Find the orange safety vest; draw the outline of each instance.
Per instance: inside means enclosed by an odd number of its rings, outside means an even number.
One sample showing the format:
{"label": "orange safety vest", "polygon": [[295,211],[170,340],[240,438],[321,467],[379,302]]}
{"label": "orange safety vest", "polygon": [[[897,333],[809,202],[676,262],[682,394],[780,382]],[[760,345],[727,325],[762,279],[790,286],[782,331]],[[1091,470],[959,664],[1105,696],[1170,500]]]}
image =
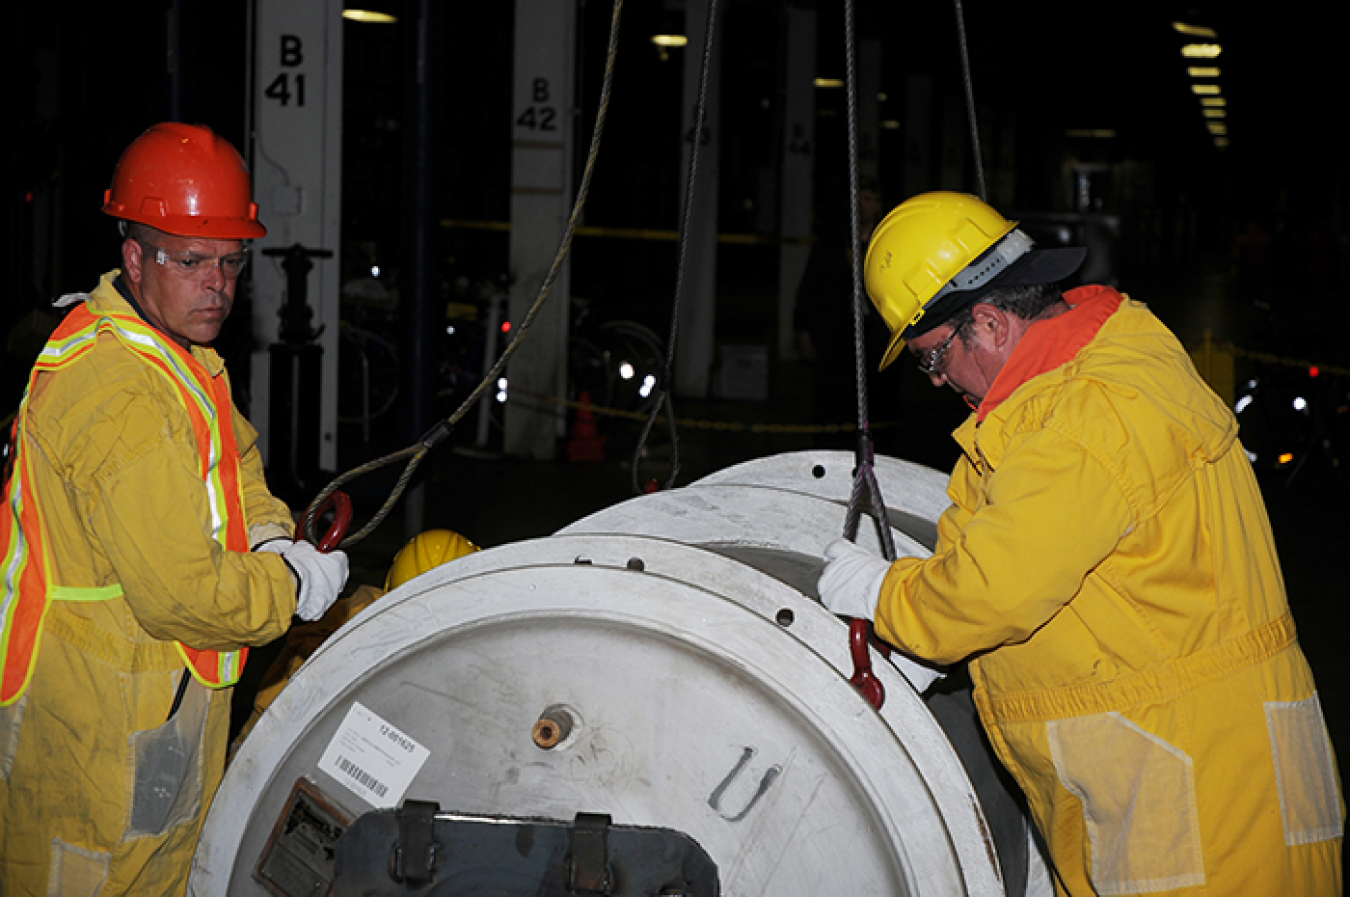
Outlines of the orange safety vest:
{"label": "orange safety vest", "polygon": [[[29,396],[39,374],[58,371],[74,363],[94,347],[101,333],[109,333],[173,384],[190,419],[201,457],[201,474],[208,497],[213,538],[227,551],[249,551],[229,388],[224,376],[213,378],[193,355],[167,340],[137,316],[117,313],[96,314],[82,304],[70,312],[40,353],[13,426],[12,453],[0,511],[0,546],[4,552],[0,577],[0,706],[11,704],[23,694],[33,673],[44,618],[52,600],[95,601],[122,597],[121,584],[100,587],[76,586],[53,582],[39,497],[33,491],[33,474],[19,435],[26,421]],[[220,688],[237,683],[247,657],[247,647],[231,652],[195,649],[178,642],[177,646],[193,675],[207,687]]]}

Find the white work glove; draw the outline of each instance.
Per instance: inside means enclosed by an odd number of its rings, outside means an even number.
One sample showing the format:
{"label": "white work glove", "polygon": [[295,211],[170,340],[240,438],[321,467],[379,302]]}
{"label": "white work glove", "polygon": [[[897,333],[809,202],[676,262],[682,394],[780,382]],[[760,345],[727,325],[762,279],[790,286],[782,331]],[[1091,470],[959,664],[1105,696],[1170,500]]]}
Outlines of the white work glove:
{"label": "white work glove", "polygon": [[842,538],[831,543],[825,550],[826,565],[817,585],[817,590],[823,604],[836,615],[874,620],[883,581],[891,566],[890,562]]}
{"label": "white work glove", "polygon": [[339,597],[348,577],[349,563],[346,553],[336,550],[324,554],[306,540],[273,539],[257,546],[254,551],[278,553],[286,563],[297,582],[298,597],[296,615],[306,622],[319,620]]}

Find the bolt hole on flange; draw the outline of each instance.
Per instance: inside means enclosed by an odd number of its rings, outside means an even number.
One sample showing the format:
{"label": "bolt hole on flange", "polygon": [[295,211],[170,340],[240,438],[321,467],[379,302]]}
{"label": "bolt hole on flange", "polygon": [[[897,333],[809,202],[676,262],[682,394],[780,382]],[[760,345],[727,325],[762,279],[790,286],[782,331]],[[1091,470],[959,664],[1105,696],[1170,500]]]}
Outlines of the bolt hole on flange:
{"label": "bolt hole on flange", "polygon": [[552,750],[565,745],[577,729],[578,715],[575,711],[565,705],[555,704],[546,707],[532,727],[531,737],[538,748],[545,750]]}
{"label": "bolt hole on flange", "polygon": [[824,465],[817,464],[812,467],[811,472],[812,476],[816,479],[823,479],[826,474],[826,469]]}
{"label": "bolt hole on flange", "polygon": [[795,616],[793,612],[790,608],[782,608],[777,611],[775,618],[776,622],[781,626],[785,628],[790,627],[795,621]]}

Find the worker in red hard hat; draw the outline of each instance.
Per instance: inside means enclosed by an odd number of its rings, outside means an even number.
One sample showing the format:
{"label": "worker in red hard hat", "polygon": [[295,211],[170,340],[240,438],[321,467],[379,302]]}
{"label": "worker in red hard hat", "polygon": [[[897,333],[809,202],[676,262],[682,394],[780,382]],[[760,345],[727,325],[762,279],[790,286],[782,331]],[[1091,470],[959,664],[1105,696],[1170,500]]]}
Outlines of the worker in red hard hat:
{"label": "worker in red hard hat", "polygon": [[92,293],[62,297],[70,310],[38,357],[14,425],[13,454],[4,479],[0,526],[5,575],[0,580],[0,894],[182,895],[202,822],[223,773],[232,692],[251,646],[270,642],[285,632],[294,616],[316,620],[337,599],[347,577],[347,558],[291,539],[292,515],[267,489],[255,431],[234,406],[223,361],[210,347],[230,311],[250,240],[263,236],[246,166],[236,149],[206,127],[164,122],[132,142],[119,162],[102,210],[122,223],[122,268],[105,274]]}

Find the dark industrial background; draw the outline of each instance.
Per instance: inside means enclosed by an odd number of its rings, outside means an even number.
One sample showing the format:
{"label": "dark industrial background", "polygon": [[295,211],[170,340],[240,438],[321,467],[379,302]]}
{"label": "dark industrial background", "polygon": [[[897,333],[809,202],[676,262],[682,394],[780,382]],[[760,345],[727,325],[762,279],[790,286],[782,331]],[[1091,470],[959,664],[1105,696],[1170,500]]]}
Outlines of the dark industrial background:
{"label": "dark industrial background", "polygon": [[[1348,79],[1332,45],[1339,39],[1332,5],[1038,2],[1017,3],[964,2],[972,86],[991,167],[1011,179],[1006,211],[1029,221],[1072,223],[1103,215],[1116,223],[1107,270],[1124,291],[1149,303],[1189,346],[1210,338],[1236,349],[1236,382],[1261,375],[1267,400],[1308,397],[1317,414],[1284,414],[1242,437],[1261,452],[1261,474],[1295,612],[1338,749],[1350,750],[1350,669],[1343,646],[1349,617],[1343,560],[1350,549],[1344,408],[1348,405],[1346,155],[1335,120]],[[89,287],[116,261],[118,239],[98,206],[120,152],[147,126],[166,117],[207,124],[244,146],[247,0],[55,1],[10,9],[8,134],[3,144],[4,360],[0,416],[16,408],[30,362],[51,323],[50,299]],[[435,96],[435,277],[447,302],[464,283],[493,282],[506,268],[509,199],[512,2],[442,5]],[[717,340],[773,347],[778,286],[775,171],[784,138],[778,119],[784,0],[723,0],[724,72],[719,230],[760,239],[727,246],[719,254]],[[604,461],[570,462],[563,444],[557,461],[519,461],[456,437],[426,460],[417,481],[426,491],[426,526],[450,526],[485,546],[539,535],[630,495],[637,423],[601,417]],[[401,265],[407,143],[408,43],[417,0],[376,4],[400,17],[396,26],[345,24],[343,277],[356,279],[377,263],[392,286],[409,273]],[[586,220],[597,227],[671,231],[680,225],[680,51],[664,60],[646,39],[668,16],[656,0],[628,0],[614,98]],[[932,87],[935,141],[967,124],[954,3],[857,0],[858,35],[883,41],[882,117],[899,125],[881,132],[881,176],[888,206],[927,186],[975,190],[975,160],[949,142],[929,148],[930,185],[900,183],[907,127],[902,99],[917,78]],[[812,378],[808,363],[771,352],[767,393],[753,401],[685,396],[675,407],[692,425],[679,428],[680,483],[747,457],[848,441],[848,436],[794,429],[810,421]],[[638,321],[665,337],[676,276],[675,243],[583,236],[572,251],[572,290],[600,317]],[[946,469],[955,456],[947,437],[965,409],[901,364],[885,406],[872,411],[881,450]],[[821,90],[817,107],[815,196],[819,231],[842,226],[848,188],[844,92]],[[1206,25],[1218,33],[1229,144],[1218,148],[1191,93],[1174,21]],[[611,4],[579,0],[578,157],[582,159],[595,109]],[[819,75],[844,78],[843,0],[798,0],[819,12]],[[375,433],[342,430],[341,464],[345,469],[403,445],[397,401]],[[375,583],[406,534],[397,513],[353,554],[358,577]],[[659,427],[641,462],[641,477],[665,478],[676,451]],[[232,360],[269,335],[242,332],[249,315],[238,310],[219,347]],[[392,478],[378,475],[353,487],[359,515],[374,513]],[[1293,461],[1267,469],[1267,449],[1287,444]],[[955,169],[963,183],[938,184]]]}

